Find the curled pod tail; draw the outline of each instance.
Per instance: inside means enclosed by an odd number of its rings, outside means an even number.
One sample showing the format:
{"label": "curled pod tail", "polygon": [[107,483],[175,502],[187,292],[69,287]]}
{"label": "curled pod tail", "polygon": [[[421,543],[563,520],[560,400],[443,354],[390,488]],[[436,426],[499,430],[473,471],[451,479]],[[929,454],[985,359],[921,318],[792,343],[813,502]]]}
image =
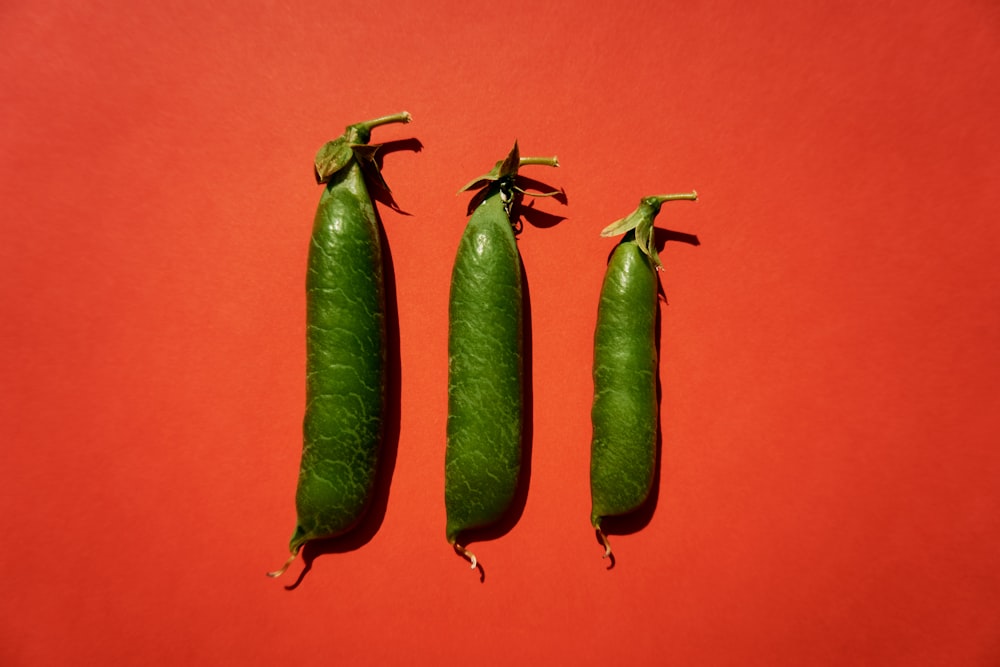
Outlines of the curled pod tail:
{"label": "curled pod tail", "polygon": [[476,569],[478,565],[477,557],[470,550],[454,541],[452,545],[457,554],[464,558],[470,562],[471,569]]}
{"label": "curled pod tail", "polygon": [[277,570],[266,573],[268,577],[275,578],[279,577],[283,575],[298,556],[299,549],[297,548],[281,567]]}

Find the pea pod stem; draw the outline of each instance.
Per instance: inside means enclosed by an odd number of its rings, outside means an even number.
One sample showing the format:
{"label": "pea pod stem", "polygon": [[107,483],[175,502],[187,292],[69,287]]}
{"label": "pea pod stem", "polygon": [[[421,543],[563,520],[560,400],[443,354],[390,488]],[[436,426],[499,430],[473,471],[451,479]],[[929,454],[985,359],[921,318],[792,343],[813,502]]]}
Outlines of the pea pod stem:
{"label": "pea pod stem", "polygon": [[649,196],[645,200],[656,201],[659,205],[668,201],[685,200],[696,201],[698,196],[696,190],[689,193],[681,193]]}
{"label": "pea pod stem", "polygon": [[413,117],[407,111],[403,111],[398,113],[384,116],[374,119],[358,123],[355,125],[369,131],[374,128],[383,125],[395,123],[410,123]]}
{"label": "pea pod stem", "polygon": [[[525,157],[519,159],[518,167],[529,165],[536,165],[554,167],[560,167],[557,156],[550,157]],[[514,189],[521,194],[534,197],[553,197],[564,193],[560,190],[545,192],[530,192],[521,187],[515,185]]]}
{"label": "pea pod stem", "polygon": [[371,137],[371,130],[380,126],[395,123],[409,123],[412,119],[411,115],[406,110],[398,113],[384,116],[375,119],[364,121],[348,126],[344,136],[349,144],[356,145],[367,145]]}
{"label": "pea pod stem", "polygon": [[537,165],[555,167],[560,167],[557,156],[552,156],[550,157],[523,157],[519,158],[519,166],[533,165]]}

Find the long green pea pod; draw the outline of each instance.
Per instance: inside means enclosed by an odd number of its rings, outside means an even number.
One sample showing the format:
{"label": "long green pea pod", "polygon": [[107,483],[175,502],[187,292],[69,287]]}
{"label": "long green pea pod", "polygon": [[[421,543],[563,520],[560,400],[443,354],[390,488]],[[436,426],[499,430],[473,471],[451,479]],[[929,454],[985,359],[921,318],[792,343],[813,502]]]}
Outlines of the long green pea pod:
{"label": "long green pea pod", "polygon": [[517,490],[521,466],[523,423],[523,306],[520,257],[510,216],[516,190],[517,167],[528,164],[559,166],[556,158],[520,158],[516,142],[510,154],[487,174],[471,182],[461,190],[483,188],[473,200],[475,206],[460,241],[453,268],[449,302],[449,357],[447,439],[445,470],[446,540],[476,569],[477,558],[457,541],[463,531],[487,526],[500,520],[511,504]]}
{"label": "long green pea pod", "polygon": [[375,209],[366,184],[366,176],[383,185],[374,156],[378,146],[369,145],[371,129],[383,124],[410,122],[410,115],[405,112],[348,126],[344,135],[324,145],[316,155],[316,181],[325,185],[314,220],[309,249],[306,285],[307,304],[306,323],[306,406],[303,424],[303,446],[296,493],[297,524],[290,542],[291,558],[278,570],[267,574],[273,577],[282,575],[307,541],[344,535],[361,521],[372,499],[383,436],[386,401],[386,307],[383,274],[382,240]]}
{"label": "long green pea pod", "polygon": [[639,508],[649,496],[654,478],[658,422],[656,324],[658,289],[657,270],[663,268],[654,243],[653,222],[663,203],[672,200],[696,200],[697,194],[660,195],[644,198],[634,213],[604,228],[602,236],[625,235],[612,252],[601,289],[594,343],[591,463],[590,472],[592,504],[591,523],[605,548],[605,558],[611,555],[610,544],[600,525],[604,517],[629,513]]}

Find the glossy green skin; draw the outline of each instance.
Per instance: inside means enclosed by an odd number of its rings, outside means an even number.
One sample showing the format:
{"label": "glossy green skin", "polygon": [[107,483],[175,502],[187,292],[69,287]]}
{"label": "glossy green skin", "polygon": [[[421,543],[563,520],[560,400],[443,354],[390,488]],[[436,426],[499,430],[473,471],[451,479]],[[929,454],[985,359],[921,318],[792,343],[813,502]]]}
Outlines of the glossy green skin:
{"label": "glossy green skin", "polygon": [[383,435],[383,418],[386,401],[386,334],[381,237],[376,215],[358,163],[354,161],[333,176],[323,192],[315,217],[309,253],[307,279],[307,403],[303,427],[304,441],[296,497],[298,521],[290,546],[293,553],[308,540],[341,535],[360,521],[371,499]]}
{"label": "glossy green skin", "polygon": [[651,491],[655,464],[658,411],[656,388],[657,358],[655,339],[658,281],[652,261],[639,249],[631,232],[614,250],[605,275],[600,297],[594,347],[591,464],[592,525],[599,528],[601,517],[628,513],[640,507]]}
{"label": "glossy green skin", "polygon": [[521,462],[523,346],[521,263],[515,237],[497,185],[493,186],[486,200],[473,213],[461,238],[452,274],[449,307],[449,360],[447,442],[445,475],[446,537],[454,545],[460,531],[489,525],[502,517],[516,493]]}

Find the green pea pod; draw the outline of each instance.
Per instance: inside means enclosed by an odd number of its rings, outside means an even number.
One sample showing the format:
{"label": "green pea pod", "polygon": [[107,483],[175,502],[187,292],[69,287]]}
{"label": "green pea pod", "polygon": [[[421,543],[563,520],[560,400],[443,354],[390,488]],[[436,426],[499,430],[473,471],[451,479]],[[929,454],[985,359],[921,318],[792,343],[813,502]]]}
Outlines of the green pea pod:
{"label": "green pea pod", "polygon": [[306,407],[303,425],[303,446],[296,495],[297,522],[290,544],[291,558],[272,577],[282,575],[307,541],[341,535],[356,526],[370,505],[382,443],[386,393],[386,308],[383,278],[382,240],[375,211],[364,176],[381,178],[373,156],[378,147],[368,145],[371,130],[379,125],[410,122],[410,114],[406,112],[348,126],[344,135],[324,145],[317,154],[315,166],[317,182],[325,184],[313,224],[306,277],[307,321]]}
{"label": "green pea pod", "polygon": [[656,439],[658,424],[658,407],[656,387],[657,361],[655,331],[658,291],[657,270],[662,268],[653,239],[653,222],[663,203],[672,200],[696,200],[697,193],[664,195],[644,198],[635,212],[603,229],[602,236],[625,235],[613,251],[604,278],[600,296],[594,346],[591,463],[590,474],[592,502],[591,522],[605,548],[605,558],[611,555],[610,543],[601,528],[602,517],[629,513],[642,505],[651,491],[656,460]]}
{"label": "green pea pod", "polygon": [[449,358],[447,440],[445,470],[446,540],[476,568],[477,558],[458,542],[460,532],[493,524],[503,516],[513,500],[519,483],[523,427],[523,328],[521,262],[510,217],[519,166],[527,164],[558,166],[557,158],[520,158],[516,142],[508,157],[487,174],[469,183],[463,190],[482,187],[459,244],[452,272],[449,305]]}

